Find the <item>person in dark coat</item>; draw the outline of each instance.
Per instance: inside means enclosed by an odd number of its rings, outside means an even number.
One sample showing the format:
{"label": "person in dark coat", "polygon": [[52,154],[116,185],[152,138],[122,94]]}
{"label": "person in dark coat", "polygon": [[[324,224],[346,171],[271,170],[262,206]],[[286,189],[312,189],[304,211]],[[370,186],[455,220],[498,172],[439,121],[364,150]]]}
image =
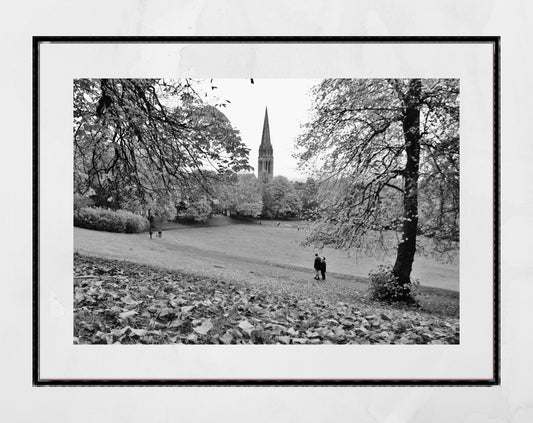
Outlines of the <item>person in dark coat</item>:
{"label": "person in dark coat", "polygon": [[315,255],[314,264],[314,268],[316,273],[314,279],[317,280],[319,279],[319,274],[321,267],[321,259],[317,253]]}
{"label": "person in dark coat", "polygon": [[324,280],[326,279],[325,274],[326,276],[326,259],[327,258],[323,257],[321,262],[320,269],[321,274],[322,278],[322,280]]}

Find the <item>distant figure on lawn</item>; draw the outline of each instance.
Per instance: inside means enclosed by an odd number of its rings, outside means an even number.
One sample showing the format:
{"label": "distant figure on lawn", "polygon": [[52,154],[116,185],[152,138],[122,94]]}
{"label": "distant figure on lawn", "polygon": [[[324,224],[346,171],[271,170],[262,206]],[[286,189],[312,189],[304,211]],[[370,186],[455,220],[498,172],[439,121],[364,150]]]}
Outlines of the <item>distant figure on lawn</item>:
{"label": "distant figure on lawn", "polygon": [[326,276],[326,259],[327,258],[323,257],[321,262],[320,265],[320,273],[321,271],[322,280],[324,280],[326,279],[325,274]]}
{"label": "distant figure on lawn", "polygon": [[150,237],[150,239],[152,239],[153,233],[154,232],[150,229],[149,233]]}
{"label": "distant figure on lawn", "polygon": [[314,263],[315,275],[314,279],[317,280],[320,278],[319,275],[321,268],[322,261],[317,252],[315,255]]}
{"label": "distant figure on lawn", "polygon": [[157,235],[159,237],[157,238],[162,238],[162,231],[160,228]]}

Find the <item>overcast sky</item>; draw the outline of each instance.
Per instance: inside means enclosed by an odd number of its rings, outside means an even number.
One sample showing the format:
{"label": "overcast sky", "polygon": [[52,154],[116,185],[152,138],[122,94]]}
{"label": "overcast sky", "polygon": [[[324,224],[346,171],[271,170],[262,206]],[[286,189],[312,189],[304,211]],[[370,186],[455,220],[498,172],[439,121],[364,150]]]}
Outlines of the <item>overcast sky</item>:
{"label": "overcast sky", "polygon": [[[319,81],[314,79],[255,79],[252,85],[249,79],[216,79],[211,83],[218,88],[212,91],[220,100],[225,99],[231,102],[224,108],[220,108],[229,119],[234,127],[240,131],[242,140],[250,149],[250,163],[257,173],[258,150],[261,140],[265,111],[265,107],[268,107],[271,142],[274,150],[274,175],[282,175],[294,180],[304,180],[307,176],[297,171],[297,160],[292,157],[294,150],[294,142],[300,131],[300,124],[306,121],[311,104],[311,99],[309,95],[310,88]],[[212,103],[216,99],[212,97],[208,100]]]}

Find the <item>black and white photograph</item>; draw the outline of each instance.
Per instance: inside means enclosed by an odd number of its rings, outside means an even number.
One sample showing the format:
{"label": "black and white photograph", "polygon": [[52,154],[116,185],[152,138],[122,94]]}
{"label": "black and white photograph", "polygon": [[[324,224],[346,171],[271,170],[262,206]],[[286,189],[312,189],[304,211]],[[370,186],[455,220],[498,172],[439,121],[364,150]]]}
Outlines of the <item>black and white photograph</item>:
{"label": "black and white photograph", "polygon": [[253,1],[127,0],[80,2],[31,0],[2,4],[3,52],[2,143],[2,288],[1,365],[4,421],[22,422],[241,422],[528,423],[533,421],[533,338],[532,275],[533,227],[531,104],[533,92],[531,44],[533,3],[522,0],[424,2],[292,0]]}
{"label": "black and white photograph", "polygon": [[460,285],[459,271],[460,231],[460,80],[456,78],[317,78],[313,79],[219,78],[81,78],[73,80],[73,213],[74,235],[73,304],[73,344],[279,344],[287,346],[333,344],[460,344]]}
{"label": "black and white photograph", "polygon": [[228,385],[306,385],[336,383],[344,385],[491,384],[498,369],[498,284],[496,216],[497,98],[494,40],[428,39],[290,38],[187,38],[49,39],[35,39],[35,129],[38,169],[34,201],[38,204],[34,291],[34,380],[39,384]]}

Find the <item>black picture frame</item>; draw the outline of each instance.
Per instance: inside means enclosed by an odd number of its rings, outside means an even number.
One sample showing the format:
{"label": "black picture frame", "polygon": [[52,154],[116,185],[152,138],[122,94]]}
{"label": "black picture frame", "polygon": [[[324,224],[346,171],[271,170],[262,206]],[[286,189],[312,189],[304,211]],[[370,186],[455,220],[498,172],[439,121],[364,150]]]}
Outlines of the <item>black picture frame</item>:
{"label": "black picture frame", "polygon": [[[149,37],[71,36],[34,36],[32,40],[32,110],[33,142],[32,165],[33,198],[32,307],[32,382],[35,387],[52,386],[419,386],[492,386],[499,385],[501,380],[500,368],[500,162],[500,36],[475,37],[471,36],[439,36],[357,37],[292,37],[276,36],[254,37],[223,36]],[[40,336],[39,326],[40,312],[39,306],[40,294],[39,261],[39,154],[41,147],[39,141],[39,69],[40,47],[43,43],[225,43],[272,43],[365,43],[410,44],[445,43],[457,44],[466,43],[487,44],[493,47],[493,158],[493,258],[493,360],[492,377],[487,379],[437,379],[433,380],[419,379],[382,379],[378,380],[350,379],[163,379],[125,379],[121,380],[109,379],[42,379],[39,374],[40,354],[39,342]]]}

